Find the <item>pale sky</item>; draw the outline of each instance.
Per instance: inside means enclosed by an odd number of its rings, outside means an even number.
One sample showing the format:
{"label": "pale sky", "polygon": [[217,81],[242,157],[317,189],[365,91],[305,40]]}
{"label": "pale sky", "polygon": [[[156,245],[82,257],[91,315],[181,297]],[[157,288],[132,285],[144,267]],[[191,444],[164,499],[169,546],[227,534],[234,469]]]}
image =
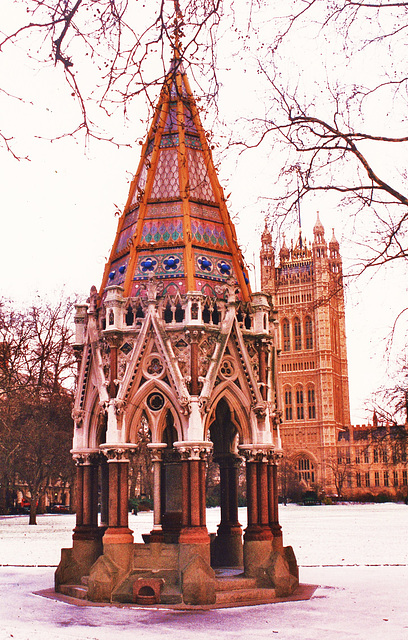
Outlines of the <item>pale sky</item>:
{"label": "pale sky", "polygon": [[[85,148],[83,139],[66,138],[52,142],[37,137],[51,138],[68,129],[75,121],[74,105],[62,78],[52,66],[40,71],[34,61],[26,59],[24,52],[17,48],[14,65],[0,55],[0,74],[11,93],[28,96],[34,104],[0,96],[3,133],[13,138],[14,152],[31,159],[17,161],[4,148],[0,149],[1,182],[0,201],[2,216],[2,249],[0,253],[1,281],[0,294],[19,303],[32,302],[36,295],[56,298],[63,289],[66,294],[77,293],[85,300],[93,284],[99,288],[105,263],[114,238],[117,222],[116,212],[121,211],[126,201],[130,182],[139,162],[140,146],[135,142],[145,135],[146,108],[142,103],[133,110],[131,123],[125,124],[119,114],[108,122],[119,139],[132,146],[118,148],[108,143],[92,142]],[[372,415],[365,405],[371,394],[386,381],[387,358],[385,353],[386,341],[395,318],[404,306],[407,291],[405,266],[398,265],[350,283],[346,292],[346,319],[352,423],[363,424]],[[259,288],[259,261],[260,239],[267,207],[259,195],[273,197],[278,179],[279,162],[257,150],[252,150],[238,157],[234,151],[222,155],[220,180],[226,194],[231,193],[229,209],[248,264],[256,264],[257,274],[251,273],[253,291]],[[347,274],[356,258],[357,247],[353,244],[347,217],[337,211],[329,199],[316,199],[302,204],[302,228],[309,242],[313,239],[312,230],[318,210],[329,242],[334,226]],[[224,72],[219,104],[221,116],[232,121],[245,113],[250,103],[256,79],[246,77],[242,68],[230,65],[231,70]],[[393,348],[395,353],[404,342],[404,330]],[[213,158],[220,161],[221,157],[216,147]],[[287,238],[298,235],[295,226]]]}

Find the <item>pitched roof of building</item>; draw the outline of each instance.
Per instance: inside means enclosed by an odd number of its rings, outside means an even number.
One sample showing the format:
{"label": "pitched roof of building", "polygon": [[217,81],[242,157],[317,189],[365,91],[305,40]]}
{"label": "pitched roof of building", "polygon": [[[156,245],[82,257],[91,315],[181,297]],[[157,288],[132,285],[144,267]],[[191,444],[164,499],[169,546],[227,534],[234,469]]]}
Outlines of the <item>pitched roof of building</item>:
{"label": "pitched roof of building", "polygon": [[124,289],[124,296],[146,296],[146,280],[154,276],[160,284],[158,291],[159,296],[183,294],[189,291],[199,291],[211,297],[223,298],[227,283],[237,286],[240,299],[247,301],[250,297],[248,276],[237,240],[235,230],[226,207],[226,200],[217,176],[207,138],[201,123],[197,107],[181,62],[176,53],[164,82],[147,137],[142,147],[139,165],[131,185],[127,202],[119,223],[109,260],[106,265],[100,292],[101,297],[109,285],[121,285]]}

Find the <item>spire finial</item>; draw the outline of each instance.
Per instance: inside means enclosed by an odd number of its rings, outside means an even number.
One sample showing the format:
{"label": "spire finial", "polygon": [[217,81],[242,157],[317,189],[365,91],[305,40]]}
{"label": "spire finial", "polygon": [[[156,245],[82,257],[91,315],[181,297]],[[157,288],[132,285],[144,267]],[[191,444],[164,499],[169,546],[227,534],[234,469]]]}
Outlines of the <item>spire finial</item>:
{"label": "spire finial", "polygon": [[184,24],[184,20],[182,12],[180,6],[179,0],[173,0],[174,4],[175,15],[174,24],[174,55],[177,60],[180,60],[181,56],[181,38],[183,34],[182,31],[182,27]]}

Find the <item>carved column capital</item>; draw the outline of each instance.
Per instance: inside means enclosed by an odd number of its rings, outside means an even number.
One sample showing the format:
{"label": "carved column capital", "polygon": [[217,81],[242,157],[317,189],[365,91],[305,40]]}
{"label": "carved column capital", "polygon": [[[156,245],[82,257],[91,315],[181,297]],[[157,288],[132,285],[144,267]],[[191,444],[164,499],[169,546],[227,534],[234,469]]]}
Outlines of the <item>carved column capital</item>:
{"label": "carved column capital", "polygon": [[275,452],[274,445],[259,445],[254,444],[250,445],[240,445],[239,450],[241,454],[245,458],[247,462],[269,462],[274,460],[275,456]]}
{"label": "carved column capital", "polygon": [[164,443],[149,443],[148,442],[147,447],[151,453],[151,458],[153,463],[156,462],[161,462],[163,457],[163,450],[168,446]]}
{"label": "carved column capital", "polygon": [[80,451],[71,451],[74,462],[76,466],[86,466],[98,464],[100,461],[100,450],[84,450]]}
{"label": "carved column capital", "polygon": [[213,447],[213,442],[175,442],[174,447],[179,453],[182,460],[203,460],[211,451]]}

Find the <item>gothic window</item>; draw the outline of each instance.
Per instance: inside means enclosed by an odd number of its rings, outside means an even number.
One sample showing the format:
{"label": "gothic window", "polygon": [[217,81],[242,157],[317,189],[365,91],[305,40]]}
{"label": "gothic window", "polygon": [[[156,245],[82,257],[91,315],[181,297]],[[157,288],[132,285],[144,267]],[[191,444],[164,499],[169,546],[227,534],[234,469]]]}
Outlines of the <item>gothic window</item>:
{"label": "gothic window", "polygon": [[125,316],[125,322],[127,326],[132,326],[134,321],[134,314],[131,306],[129,305],[127,312]]}
{"label": "gothic window", "polygon": [[364,463],[368,464],[369,462],[369,452],[370,451],[366,450],[364,452]]}
{"label": "gothic window", "polygon": [[378,449],[374,449],[373,455],[373,459],[374,463],[378,463],[379,461]]}
{"label": "gothic window", "polygon": [[304,420],[304,416],[303,395],[303,391],[302,387],[298,387],[296,391],[296,410],[297,420]]}
{"label": "gothic window", "polygon": [[297,463],[297,473],[299,481],[304,481],[307,483],[315,483],[315,477],[314,466],[309,458],[300,458]]}
{"label": "gothic window", "polygon": [[212,321],[214,325],[218,325],[220,321],[220,315],[217,306],[217,304],[215,303],[213,308],[212,315]]}
{"label": "gothic window", "polygon": [[387,487],[389,486],[389,473],[388,471],[384,471],[384,486]]}
{"label": "gothic window", "polygon": [[375,474],[375,485],[376,487],[380,486],[380,483],[379,472],[376,471]]}
{"label": "gothic window", "polygon": [[211,313],[208,304],[206,303],[203,310],[202,314],[202,318],[204,323],[209,324],[211,319]]}
{"label": "gothic window", "polygon": [[171,323],[173,319],[173,314],[170,303],[168,301],[167,303],[164,312],[164,319],[166,323]]}
{"label": "gothic window", "polygon": [[296,351],[301,350],[302,346],[301,333],[301,323],[300,318],[296,317],[293,322],[294,330],[294,335],[295,343],[294,347]]}
{"label": "gothic window", "polygon": [[370,486],[370,476],[369,472],[365,472],[365,486],[368,487]]}
{"label": "gothic window", "polygon": [[112,309],[109,312],[109,325],[113,325],[114,323],[114,313]]}
{"label": "gothic window", "polygon": [[291,387],[289,387],[285,389],[285,395],[284,393],[285,401],[285,420],[290,422],[293,418],[292,411],[292,392],[290,388]]}
{"label": "gothic window", "polygon": [[288,320],[284,319],[282,323],[283,345],[283,351],[287,352],[290,351],[290,325]]}
{"label": "gothic window", "polygon": [[356,472],[356,485],[357,487],[361,487],[361,474],[360,472]]}
{"label": "gothic window", "polygon": [[312,320],[310,316],[307,316],[305,320],[305,343],[306,349],[313,349],[313,329]]}
{"label": "gothic window", "polygon": [[398,485],[398,471],[395,471],[394,469],[393,476],[393,484],[396,488]]}
{"label": "gothic window", "polygon": [[185,313],[184,310],[181,305],[179,301],[176,306],[175,313],[175,319],[176,323],[178,323],[183,322]]}
{"label": "gothic window", "polygon": [[311,386],[309,386],[307,392],[308,414],[308,420],[312,420],[316,418],[315,397],[315,389]]}

